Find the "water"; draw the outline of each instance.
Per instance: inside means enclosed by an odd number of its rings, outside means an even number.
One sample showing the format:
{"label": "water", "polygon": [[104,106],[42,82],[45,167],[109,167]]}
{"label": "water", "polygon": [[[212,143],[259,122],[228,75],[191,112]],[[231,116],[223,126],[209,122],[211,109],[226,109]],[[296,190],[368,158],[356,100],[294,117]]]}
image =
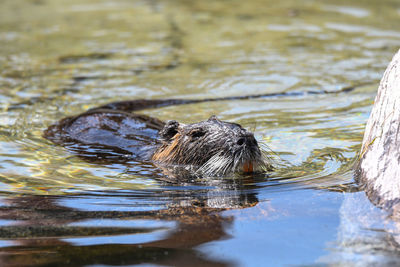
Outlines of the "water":
{"label": "water", "polygon": [[[3,0],[0,5],[0,219],[0,261],[2,266],[47,266],[53,264],[72,266],[147,265],[247,265],[251,266],[308,265],[388,265],[398,263],[397,227],[385,214],[371,205],[354,183],[351,170],[360,148],[363,133],[380,77],[400,43],[400,6],[397,1],[266,1],[151,1]],[[215,113],[222,120],[238,123],[254,132],[258,140],[267,145],[279,156],[282,164],[266,177],[231,177],[170,183],[156,167],[132,163],[103,165],[86,162],[41,137],[43,130],[59,119],[111,101],[142,98],[152,99],[177,97],[189,99],[288,92],[286,96],[246,100],[211,102],[146,110],[142,113],[165,120],[173,119],[186,123],[204,120]],[[306,92],[331,92],[354,86],[351,92],[327,94],[311,94]],[[300,96],[289,92],[305,92]],[[370,214],[367,221],[362,214]]]}

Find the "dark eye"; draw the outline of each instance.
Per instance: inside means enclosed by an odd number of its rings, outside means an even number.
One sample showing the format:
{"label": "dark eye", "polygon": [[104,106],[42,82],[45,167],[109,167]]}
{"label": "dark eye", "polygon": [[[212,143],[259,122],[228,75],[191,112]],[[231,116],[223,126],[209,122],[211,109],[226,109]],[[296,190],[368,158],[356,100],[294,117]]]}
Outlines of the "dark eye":
{"label": "dark eye", "polygon": [[193,139],[196,139],[201,137],[205,135],[205,131],[204,131],[201,129],[196,129],[192,130],[189,134]]}

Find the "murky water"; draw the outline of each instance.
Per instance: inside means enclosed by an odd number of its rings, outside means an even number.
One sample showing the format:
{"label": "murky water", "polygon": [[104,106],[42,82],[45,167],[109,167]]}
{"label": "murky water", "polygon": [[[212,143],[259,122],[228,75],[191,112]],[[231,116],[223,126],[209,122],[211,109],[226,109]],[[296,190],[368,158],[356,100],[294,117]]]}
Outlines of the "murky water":
{"label": "murky water", "polygon": [[[365,199],[354,183],[351,169],[360,148],[364,128],[381,75],[400,43],[400,3],[394,0],[322,1],[156,1],[2,0],[0,11],[0,185],[1,196],[0,246],[2,266],[20,266],[61,264],[69,266],[93,266],[147,264],[183,266],[266,265],[344,265],[392,264],[399,261],[398,243],[388,241],[396,238],[390,233],[392,223]],[[111,101],[133,99],[184,98],[191,99],[283,92],[290,94],[257,99],[211,102],[148,110],[141,112],[164,120],[173,119],[187,123],[205,119],[214,114],[223,120],[239,123],[255,132],[258,140],[268,145],[279,157],[280,166],[267,176],[242,177],[174,183],[159,178],[163,174],[154,167],[132,163],[103,165],[87,162],[41,137],[43,130],[59,119]],[[356,212],[362,205],[370,216],[367,224],[362,212]],[[339,93],[321,93],[338,91],[350,87],[355,89]]]}

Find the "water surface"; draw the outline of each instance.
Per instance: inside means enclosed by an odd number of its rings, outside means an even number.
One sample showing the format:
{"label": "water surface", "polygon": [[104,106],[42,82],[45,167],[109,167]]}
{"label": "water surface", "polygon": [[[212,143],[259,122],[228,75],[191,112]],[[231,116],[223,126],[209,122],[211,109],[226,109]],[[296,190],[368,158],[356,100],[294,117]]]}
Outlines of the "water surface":
{"label": "water surface", "polygon": [[[3,0],[0,9],[0,236],[1,266],[47,266],[53,264],[84,266],[150,264],[182,266],[193,265],[223,266],[228,265],[344,265],[393,264],[399,261],[397,243],[387,241],[395,239],[393,223],[369,203],[354,183],[352,170],[380,78],[400,42],[400,6],[397,1],[269,1],[182,1],[176,0],[154,1]],[[175,98],[195,99],[273,93],[284,93],[280,96],[244,100],[211,102],[146,110],[142,113],[164,120],[174,119],[186,123],[203,120],[214,114],[223,120],[238,123],[254,132],[258,140],[276,152],[279,164],[269,175],[202,179],[177,183],[164,179],[160,169],[131,162],[124,164],[99,164],[87,162],[41,137],[43,130],[59,119],[111,101],[144,98],[148,99]],[[367,221],[361,214],[371,214]]]}

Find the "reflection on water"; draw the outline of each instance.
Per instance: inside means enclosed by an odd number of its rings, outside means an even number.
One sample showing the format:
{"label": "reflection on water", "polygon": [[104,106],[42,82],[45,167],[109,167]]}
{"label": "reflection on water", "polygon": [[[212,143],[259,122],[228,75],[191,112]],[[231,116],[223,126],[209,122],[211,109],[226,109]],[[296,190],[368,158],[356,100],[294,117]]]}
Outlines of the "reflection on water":
{"label": "reflection on water", "polygon": [[399,265],[399,236],[400,230],[397,223],[390,219],[388,213],[373,206],[363,192],[346,195],[339,211],[340,221],[338,228],[337,240],[335,242],[338,248],[332,249],[330,254],[322,256],[320,261],[326,263],[331,263],[361,266],[395,266]]}
{"label": "reflection on water", "polygon": [[[71,266],[148,264],[171,265],[272,265],[384,263],[398,262],[397,236],[389,218],[376,216],[372,224],[357,223],[343,213],[361,201],[342,192],[356,192],[351,170],[361,143],[363,130],[380,77],[399,44],[400,7],[396,1],[292,1],[182,1],[176,0],[158,1],[2,0],[0,12],[0,177],[1,205],[0,235],[1,265],[17,266],[62,264]],[[101,164],[84,160],[42,138],[42,131],[59,119],[111,101],[141,98],[176,98],[195,99],[252,94],[274,94],[267,98],[210,102],[146,110],[142,113],[164,120],[174,119],[184,123],[199,121],[216,114],[220,119],[238,123],[253,131],[260,142],[269,146],[279,157],[274,171],[266,175],[250,177],[227,177],[221,180],[203,179],[182,182],[170,181],[150,163],[126,162]],[[347,87],[355,87],[347,92],[314,94],[309,92],[334,92]],[[365,257],[372,253],[376,256],[371,261]],[[378,250],[374,244],[383,244]]]}
{"label": "reflection on water", "polygon": [[229,265],[226,260],[213,261],[202,257],[193,248],[199,245],[229,237],[224,229],[232,223],[233,216],[223,216],[220,212],[229,209],[251,207],[257,204],[258,200],[256,194],[235,181],[222,184],[215,189],[203,188],[189,192],[185,190],[171,190],[167,187],[162,190],[129,192],[104,192],[95,194],[63,196],[40,196],[34,195],[4,198],[0,210],[1,224],[0,235],[9,242],[5,243],[0,250],[4,253],[0,260],[5,265],[22,266],[32,264],[37,265],[63,263],[73,266],[92,264],[135,264],[142,263],[190,265],[194,264]]}

